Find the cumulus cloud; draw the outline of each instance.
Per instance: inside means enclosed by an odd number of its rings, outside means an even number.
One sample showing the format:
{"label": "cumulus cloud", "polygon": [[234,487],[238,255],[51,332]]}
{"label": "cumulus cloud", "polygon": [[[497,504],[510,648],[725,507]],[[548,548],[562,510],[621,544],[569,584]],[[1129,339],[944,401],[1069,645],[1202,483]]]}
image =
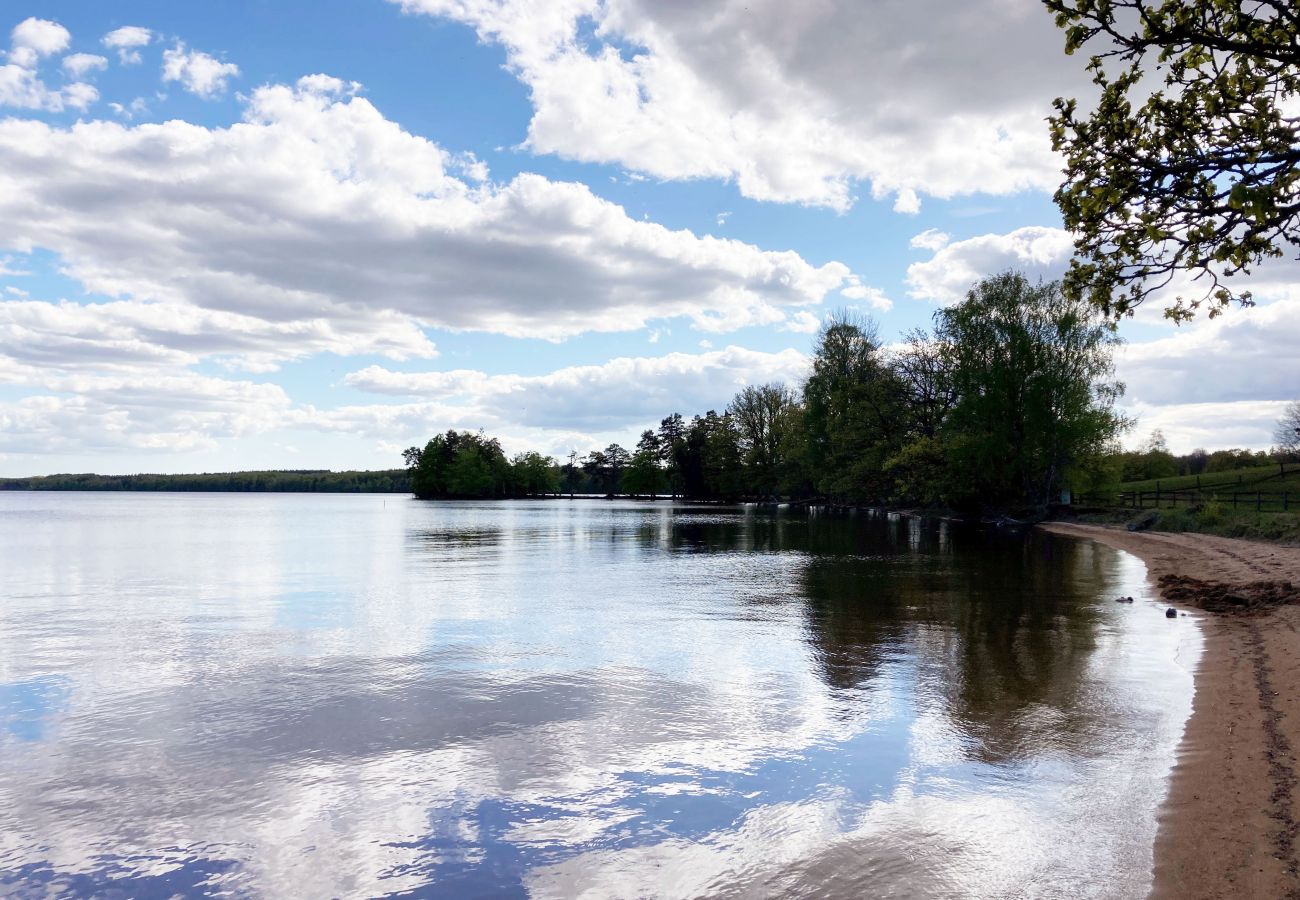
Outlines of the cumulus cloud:
{"label": "cumulus cloud", "polygon": [[189,92],[206,99],[211,99],[225,93],[229,79],[238,76],[240,71],[237,65],[220,61],[208,54],[197,50],[187,50],[184,43],[179,43],[174,47],[164,51],[162,77],[164,82],[178,81]]}
{"label": "cumulus cloud", "polygon": [[98,99],[98,92],[93,86],[80,82],[70,84],[61,90],[50,89],[35,70],[41,58],[62,51],[69,44],[70,34],[63,26],[48,20],[29,18],[15,26],[11,33],[11,44],[6,64],[0,67],[0,105],[35,110],[58,112],[69,106],[83,110]]}
{"label": "cumulus cloud", "polygon": [[[1016,269],[1031,278],[1057,278],[1062,275],[1072,254],[1073,244],[1070,235],[1062,229],[1042,226],[1028,226],[1004,234],[990,233],[954,243],[940,243],[931,259],[909,265],[906,278],[911,296],[945,304],[957,302],[982,278],[1007,269]],[[926,232],[913,239],[913,246],[926,246],[915,242],[924,237],[931,244],[937,236]]]}
{"label": "cumulus cloud", "polygon": [[102,39],[102,43],[105,47],[117,50],[120,62],[125,65],[139,64],[142,59],[139,48],[148,45],[151,41],[153,36],[150,29],[138,26],[123,26],[107,33]]}
{"label": "cumulus cloud", "polygon": [[775,380],[798,384],[806,375],[809,359],[794,348],[771,353],[731,346],[698,354],[673,353],[660,357],[619,357],[600,365],[572,366],[539,376],[491,375],[475,370],[405,373],[372,366],[347,375],[346,385],[376,394],[425,397],[445,403],[462,403],[478,411],[481,418],[533,427],[605,431],[650,425],[674,410],[690,413],[712,408],[720,411],[741,387]]}
{"label": "cumulus cloud", "polygon": [[617,165],[665,179],[731,178],[746,197],[846,208],[854,202],[854,183],[864,180],[877,198],[893,195],[899,212],[916,212],[922,194],[945,197],[976,192],[1006,193],[1028,188],[1050,191],[1059,181],[1059,162],[1052,156],[1043,122],[1053,97],[1088,91],[1082,65],[1062,54],[1062,39],[1049,14],[1033,3],[979,0],[957,5],[936,0],[892,4],[752,2],[715,4],[664,3],[647,0],[577,0],[541,5],[526,0],[392,0],[406,10],[460,21],[474,28],[482,40],[503,46],[509,66],[529,89],[534,110],[525,145],[534,151]]}
{"label": "cumulus cloud", "polygon": [[211,448],[222,438],[264,431],[282,424],[292,404],[278,385],[206,377],[190,373],[170,375],[132,376],[77,376],[51,380],[49,393],[0,404],[0,452],[49,454],[146,450],[184,451]]}
{"label": "cumulus cloud", "polygon": [[1236,311],[1211,321],[1207,319],[1179,329],[1166,338],[1130,344],[1122,349],[1119,368],[1121,378],[1128,384],[1130,396],[1150,406],[1183,403],[1192,398],[1200,402],[1266,401],[1281,402],[1300,398],[1300,357],[1295,348],[1300,345],[1300,291],[1296,296],[1249,309]]}
{"label": "cumulus cloud", "polygon": [[382,320],[555,339],[587,331],[635,330],[656,318],[687,316],[700,328],[716,330],[784,321],[787,313],[822,301],[827,294],[854,280],[843,263],[813,266],[795,253],[768,251],[738,241],[699,236],[630,218],[621,207],[598,198],[585,186],[523,173],[508,183],[469,183],[450,174],[451,156],[437,145],[403,130],[343,85],[307,79],[296,87],[268,86],[253,92],[240,125],[211,129],[176,121],[132,127],[97,120],[59,129],[36,121],[0,121],[0,246],[23,251],[42,246],[61,255],[67,273],[95,293],[144,301],[180,303],[272,322],[329,322],[337,335],[371,335]]}
{"label": "cumulus cloud", "polygon": [[951,240],[951,236],[947,233],[935,228],[930,228],[912,237],[909,242],[910,248],[934,251],[942,250]]}
{"label": "cumulus cloud", "polygon": [[[210,358],[245,371],[270,371],[283,361],[301,359],[324,351],[343,355],[380,354],[397,359],[437,356],[435,347],[411,321],[398,316],[379,317],[372,328],[341,333],[329,319],[277,321],[229,312],[205,310],[184,304],[125,301],[86,305],[65,301],[59,303],[0,300],[0,357],[49,376],[61,373],[118,369],[131,371],[153,366],[174,370]],[[30,374],[16,382],[45,384],[46,377],[33,379]]]}
{"label": "cumulus cloud", "polygon": [[880,289],[863,284],[857,276],[850,276],[846,281],[846,286],[841,289],[841,295],[851,300],[864,301],[873,308],[880,311],[887,311],[893,308],[893,303]]}
{"label": "cumulus cloud", "polygon": [[76,53],[63,58],[62,63],[63,70],[76,79],[86,75],[106,68],[109,62],[105,57],[93,54],[83,53]]}
{"label": "cumulus cloud", "polygon": [[128,104],[123,104],[115,102],[109,102],[109,107],[115,114],[122,118],[129,120],[134,118],[138,115],[148,114],[149,110],[148,103],[143,97],[137,97]]}
{"label": "cumulus cloud", "polygon": [[41,57],[47,56],[65,50],[70,41],[70,34],[66,28],[56,22],[32,17],[28,17],[11,30],[11,49],[9,53],[10,63],[28,68],[33,67]]}

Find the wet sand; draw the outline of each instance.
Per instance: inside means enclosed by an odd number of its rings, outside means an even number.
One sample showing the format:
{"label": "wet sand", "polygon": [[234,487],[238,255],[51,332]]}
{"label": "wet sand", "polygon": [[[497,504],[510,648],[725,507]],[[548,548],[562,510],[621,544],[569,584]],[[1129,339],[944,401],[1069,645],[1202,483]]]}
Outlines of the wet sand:
{"label": "wet sand", "polygon": [[[1195,676],[1196,696],[1172,777],[1171,791],[1161,812],[1155,855],[1155,898],[1300,898],[1299,829],[1300,807],[1296,754],[1300,747],[1300,606],[1289,605],[1253,615],[1203,615],[1206,645]],[[1069,523],[1052,523],[1042,526],[1052,532],[1091,538],[1144,559],[1153,582],[1170,575],[1238,585],[1261,581],[1290,581],[1300,586],[1300,548],[1194,534],[1132,533],[1117,528]]]}

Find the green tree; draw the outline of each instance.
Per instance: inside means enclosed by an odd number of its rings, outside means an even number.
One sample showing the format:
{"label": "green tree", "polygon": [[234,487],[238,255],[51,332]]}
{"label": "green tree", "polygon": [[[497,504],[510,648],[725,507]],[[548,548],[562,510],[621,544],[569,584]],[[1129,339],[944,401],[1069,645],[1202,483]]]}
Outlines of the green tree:
{"label": "green tree", "polygon": [[748,492],[761,495],[775,494],[779,488],[783,466],[781,420],[797,402],[794,393],[783,384],[771,383],[758,386],[746,386],[733,398],[727,410],[737,432],[740,456],[748,471]]}
{"label": "green tree", "polygon": [[900,414],[901,387],[884,356],[874,322],[840,314],[825,323],[815,342],[812,369],[803,391],[808,464],[818,491],[836,499],[858,501],[881,499],[888,492],[882,466],[902,442],[905,424]]}
{"label": "green tree", "polygon": [[482,434],[450,430],[431,439],[422,449],[410,448],[403,454],[411,476],[412,491],[418,498],[425,499],[457,497],[464,498],[482,498],[506,496],[510,491],[511,468],[498,441]]}
{"label": "green tree", "polygon": [[[1224,281],[1300,242],[1300,120],[1289,107],[1300,90],[1300,8],[1291,0],[1159,0],[1044,0],[1065,33],[1067,54],[1094,43],[1097,49],[1087,65],[1101,93],[1094,109],[1082,114],[1076,100],[1057,98],[1050,124],[1053,147],[1066,158],[1066,181],[1054,196],[1068,228],[1076,235],[1076,256],[1064,281],[1067,294],[1088,298],[1108,315],[1124,315],[1185,270],[1206,285],[1202,295],[1168,305],[1164,314],[1178,322],[1189,318],[1205,303],[1212,317],[1234,301],[1250,303],[1249,292],[1233,292]],[[1163,76],[1163,85],[1151,89],[1150,69]]]}
{"label": "green tree", "polygon": [[673,496],[680,495],[684,490],[683,467],[683,455],[685,451],[686,426],[681,413],[673,413],[662,420],[659,427],[658,437],[660,460],[663,465]]}
{"label": "green tree", "polygon": [[1135,452],[1120,454],[1121,466],[1120,477],[1122,481],[1136,481],[1172,477],[1178,474],[1178,462],[1169,450],[1167,441],[1162,431],[1158,429],[1152,431],[1146,442]]}
{"label": "green tree", "polygon": [[982,281],[960,304],[936,312],[935,338],[947,344],[953,360],[952,379],[957,399],[941,430],[952,481],[962,492],[951,499],[967,505],[1013,503],[1043,504],[1054,500],[1072,471],[1094,457],[1108,454],[1127,421],[1113,409],[1124,387],[1114,380],[1113,348],[1119,343],[1114,326],[1085,301],[1068,297],[1057,282],[1033,285],[1022,274],[1009,272]]}
{"label": "green tree", "polygon": [[621,484],[623,492],[632,495],[648,495],[653,497],[664,491],[667,482],[664,473],[660,467],[656,452],[649,449],[638,449],[622,475]]}
{"label": "green tree", "polygon": [[516,455],[511,461],[511,481],[515,492],[528,496],[558,492],[560,485],[560,472],[553,459],[534,451],[528,451]]}

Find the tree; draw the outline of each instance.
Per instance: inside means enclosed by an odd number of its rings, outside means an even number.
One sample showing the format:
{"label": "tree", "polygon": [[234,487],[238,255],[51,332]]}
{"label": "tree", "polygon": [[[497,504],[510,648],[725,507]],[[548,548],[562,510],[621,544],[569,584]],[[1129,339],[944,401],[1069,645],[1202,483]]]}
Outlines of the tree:
{"label": "tree", "polygon": [[513,491],[527,496],[558,492],[560,485],[560,472],[552,458],[534,451],[529,451],[515,455],[511,461]]}
{"label": "tree", "polygon": [[1280,452],[1288,456],[1300,456],[1300,400],[1289,403],[1278,423],[1275,432],[1275,441]]}
{"label": "tree", "polygon": [[1169,450],[1166,437],[1160,429],[1154,429],[1137,451],[1120,454],[1120,480],[1125,481],[1138,481],[1172,477],[1178,474],[1179,468],[1178,462]]}
{"label": "tree", "polygon": [[633,456],[622,476],[621,483],[623,492],[632,495],[648,495],[653,497],[663,491],[666,481],[663,471],[660,469],[656,453],[650,449],[640,448]]}
{"label": "tree", "polygon": [[450,431],[432,438],[423,449],[409,448],[403,454],[411,474],[412,491],[420,499],[456,497],[465,498],[499,497],[508,495],[511,490],[511,468],[497,440],[478,433]]}
{"label": "tree", "polygon": [[942,428],[952,484],[959,485],[967,504],[1024,503],[1039,505],[1055,500],[1069,473],[1090,458],[1108,453],[1126,422],[1113,408],[1124,387],[1114,381],[1113,347],[1119,342],[1113,325],[1084,301],[1068,297],[1057,282],[1033,285],[1020,273],[1007,272],[979,283],[960,304],[936,312],[935,338],[947,344],[953,361],[952,380],[957,399]]}
{"label": "tree", "polygon": [[727,409],[738,433],[738,445],[743,463],[750,468],[749,492],[764,495],[774,494],[778,486],[780,468],[782,464],[780,420],[787,410],[796,404],[795,394],[783,384],[771,383],[758,386],[746,386],[733,399]]}
{"label": "tree", "polygon": [[[1291,0],[1043,0],[1066,35],[1067,54],[1096,41],[1099,45],[1088,66],[1101,93],[1094,109],[1081,115],[1076,100],[1057,99],[1050,123],[1053,147],[1066,158],[1066,181],[1054,196],[1069,230],[1076,234],[1076,256],[1064,281],[1068,295],[1087,298],[1111,316],[1125,315],[1184,270],[1206,285],[1200,296],[1170,304],[1164,314],[1178,322],[1188,319],[1205,303],[1212,318],[1234,301],[1250,304],[1249,292],[1234,292],[1224,282],[1268,258],[1282,256],[1284,244],[1300,245],[1300,119],[1290,107],[1300,87],[1300,8]],[[1150,66],[1163,73],[1163,89],[1151,90],[1145,73]]]}
{"label": "tree", "polygon": [[915,329],[905,334],[905,344],[889,362],[903,390],[911,430],[920,437],[932,437],[936,435],[956,399],[952,376],[953,363],[949,345],[934,339],[922,329]]}
{"label": "tree", "polygon": [[674,413],[661,420],[658,434],[660,459],[665,469],[671,491],[676,496],[684,490],[682,471],[682,456],[685,446],[686,427],[681,413]]}
{"label": "tree", "polygon": [[815,343],[811,373],[804,386],[803,395],[808,446],[807,459],[817,490],[836,499],[855,501],[881,499],[887,488],[882,465],[902,442],[905,425],[899,409],[903,396],[901,385],[887,364],[874,322],[840,313],[826,322]]}

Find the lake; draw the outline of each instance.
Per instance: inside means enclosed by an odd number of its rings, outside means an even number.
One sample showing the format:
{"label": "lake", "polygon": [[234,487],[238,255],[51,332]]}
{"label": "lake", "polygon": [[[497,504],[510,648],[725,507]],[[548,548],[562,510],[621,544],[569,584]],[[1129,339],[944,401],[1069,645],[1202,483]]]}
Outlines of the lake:
{"label": "lake", "polygon": [[742,508],[603,501],[428,503],[391,495],[104,494],[0,493],[0,894],[20,896],[818,897],[1142,897],[1150,886],[1156,817],[1190,705],[1201,636],[1195,618],[1165,619],[1138,560],[1093,543],[1041,534],[1018,537],[895,516],[775,514]]}

